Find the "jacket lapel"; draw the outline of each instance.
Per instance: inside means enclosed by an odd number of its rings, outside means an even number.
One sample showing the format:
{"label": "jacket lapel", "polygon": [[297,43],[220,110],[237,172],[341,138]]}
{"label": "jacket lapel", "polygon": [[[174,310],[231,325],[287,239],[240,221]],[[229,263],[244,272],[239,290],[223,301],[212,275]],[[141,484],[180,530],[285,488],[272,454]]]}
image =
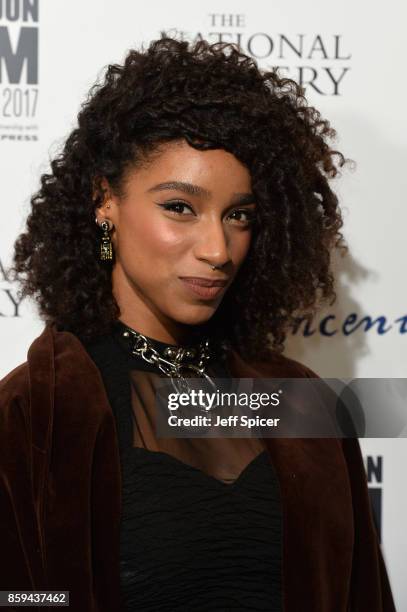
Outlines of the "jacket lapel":
{"label": "jacket lapel", "polygon": [[49,458],[50,438],[52,431],[54,404],[55,373],[54,366],[54,349],[53,336],[50,328],[46,326],[41,334],[31,345],[28,351],[29,391],[29,400],[31,408],[32,422],[32,444],[39,452],[33,455],[33,473],[35,502],[40,516],[42,511],[42,494]]}

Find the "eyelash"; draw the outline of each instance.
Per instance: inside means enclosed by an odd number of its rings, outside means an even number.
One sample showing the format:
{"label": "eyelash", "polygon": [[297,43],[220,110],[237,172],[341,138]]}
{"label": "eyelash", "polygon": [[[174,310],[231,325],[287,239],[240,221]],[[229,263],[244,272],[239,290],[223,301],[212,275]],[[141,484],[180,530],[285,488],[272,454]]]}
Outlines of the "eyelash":
{"label": "eyelash", "polygon": [[[167,202],[163,204],[159,204],[163,209],[173,213],[180,216],[187,216],[182,213],[173,209],[177,207],[181,206],[189,208],[192,212],[191,206],[184,202],[180,200],[174,200],[176,201]],[[242,222],[248,225],[253,223],[255,219],[255,215],[254,211],[250,209],[243,208],[241,209],[236,209],[230,214],[243,213],[248,215],[248,220]]]}

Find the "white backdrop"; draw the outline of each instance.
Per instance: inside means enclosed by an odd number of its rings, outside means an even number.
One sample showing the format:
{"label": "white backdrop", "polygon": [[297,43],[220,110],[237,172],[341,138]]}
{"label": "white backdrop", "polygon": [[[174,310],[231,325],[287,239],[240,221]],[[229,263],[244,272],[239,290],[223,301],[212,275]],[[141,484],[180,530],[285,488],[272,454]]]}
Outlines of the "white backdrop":
{"label": "white backdrop", "polygon": [[[162,29],[183,32],[185,37],[194,38],[199,34],[213,41],[221,39],[240,43],[244,51],[256,57],[262,67],[280,66],[285,74],[305,84],[307,96],[338,131],[337,147],[357,163],[356,172],[345,171],[343,178],[334,180],[345,214],[344,234],[350,246],[350,255],[336,261],[338,302],[323,311],[311,330],[301,325],[288,342],[287,353],[308,365],[324,377],[406,377],[407,287],[404,278],[404,236],[407,219],[404,195],[407,189],[406,154],[406,116],[403,112],[407,91],[402,43],[407,15],[404,2],[393,0],[382,3],[328,2],[322,0],[306,3],[296,0],[276,0],[272,3],[219,0],[194,3],[183,0],[151,0],[142,4],[129,0],[0,0],[0,182],[1,186],[0,247],[0,377],[25,359],[28,346],[44,327],[29,301],[17,302],[16,288],[4,274],[4,267],[10,263],[13,241],[23,228],[31,193],[38,188],[40,174],[48,170],[48,163],[75,124],[77,112],[88,89],[107,64],[122,61],[128,49],[158,37]],[[378,489],[376,510],[381,507],[383,548],[398,609],[407,610],[407,588],[403,574],[407,540],[405,521],[407,498],[403,479],[407,452],[406,440],[361,440],[367,464],[372,488]]]}

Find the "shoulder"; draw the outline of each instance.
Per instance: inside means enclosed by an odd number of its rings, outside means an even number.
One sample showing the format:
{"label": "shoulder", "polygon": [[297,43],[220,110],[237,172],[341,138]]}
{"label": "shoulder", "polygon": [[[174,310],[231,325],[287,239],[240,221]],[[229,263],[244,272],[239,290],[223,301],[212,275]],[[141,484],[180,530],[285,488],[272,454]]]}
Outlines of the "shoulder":
{"label": "shoulder", "polygon": [[281,354],[273,353],[269,362],[269,367],[278,368],[285,372],[292,377],[296,377],[319,378],[319,375],[313,371],[310,367],[299,361]]}
{"label": "shoulder", "polygon": [[303,363],[294,359],[277,352],[271,351],[268,357],[257,360],[246,360],[239,354],[235,351],[231,349],[231,363],[232,367],[235,371],[240,372],[240,377],[249,376],[247,377],[257,376],[273,378],[320,378],[313,370]]}
{"label": "shoulder", "polygon": [[59,413],[58,422],[64,427],[79,423],[83,424],[82,432],[97,430],[101,423],[113,418],[99,370],[78,338],[70,332],[57,330],[53,324],[47,324],[41,334],[32,341],[27,353],[27,361],[19,365],[7,374],[0,382],[0,436],[8,436],[7,432],[21,430],[23,425],[32,437],[32,443],[39,448],[45,448],[48,441],[47,434],[49,423],[53,422],[53,413]]}
{"label": "shoulder", "polygon": [[[49,388],[54,387],[59,389],[63,392],[69,388],[73,390],[77,389],[79,381],[89,380],[89,387],[94,378],[98,379],[98,369],[88,354],[80,340],[73,333],[57,330],[53,324],[47,324],[39,335],[33,340],[28,349],[27,360],[16,367],[0,380],[0,405],[10,402],[14,398],[30,399],[31,394],[36,398],[43,398],[45,402],[50,395]],[[87,388],[86,385],[79,386]]]}
{"label": "shoulder", "polygon": [[27,352],[27,360],[17,366],[8,373],[5,377],[0,380],[0,404],[15,397],[28,397],[30,393],[30,389],[34,372],[31,371],[32,358],[39,354],[44,356],[46,361],[50,359],[51,341],[51,332],[49,326],[45,326],[43,330],[31,343]]}

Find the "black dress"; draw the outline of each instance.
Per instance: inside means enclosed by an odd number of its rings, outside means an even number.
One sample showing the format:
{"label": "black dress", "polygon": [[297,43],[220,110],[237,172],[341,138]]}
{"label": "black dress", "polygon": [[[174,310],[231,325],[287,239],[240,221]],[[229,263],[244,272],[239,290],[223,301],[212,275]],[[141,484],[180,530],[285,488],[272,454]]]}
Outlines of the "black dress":
{"label": "black dress", "polygon": [[[117,424],[123,484],[120,546],[122,611],[193,611],[263,610],[278,612],[282,610],[281,568],[282,554],[282,520],[278,482],[267,450],[256,453],[232,479],[216,477],[220,463],[227,464],[227,454],[239,443],[243,444],[229,466],[238,465],[237,459],[245,455],[247,444],[240,439],[218,441],[227,444],[219,461],[203,463],[201,470],[191,454],[182,455],[176,450],[157,450],[159,441],[145,442],[150,439],[147,426],[143,437],[144,412],[136,414],[135,403],[139,404],[145,376],[158,371],[142,359],[131,354],[123,335],[124,325],[119,321],[110,335],[104,336],[91,343],[81,341],[100,370]],[[228,376],[224,363],[219,360],[211,365],[211,372],[218,376]],[[154,347],[161,349],[167,345],[153,340]],[[133,375],[139,376],[135,385]]]}

